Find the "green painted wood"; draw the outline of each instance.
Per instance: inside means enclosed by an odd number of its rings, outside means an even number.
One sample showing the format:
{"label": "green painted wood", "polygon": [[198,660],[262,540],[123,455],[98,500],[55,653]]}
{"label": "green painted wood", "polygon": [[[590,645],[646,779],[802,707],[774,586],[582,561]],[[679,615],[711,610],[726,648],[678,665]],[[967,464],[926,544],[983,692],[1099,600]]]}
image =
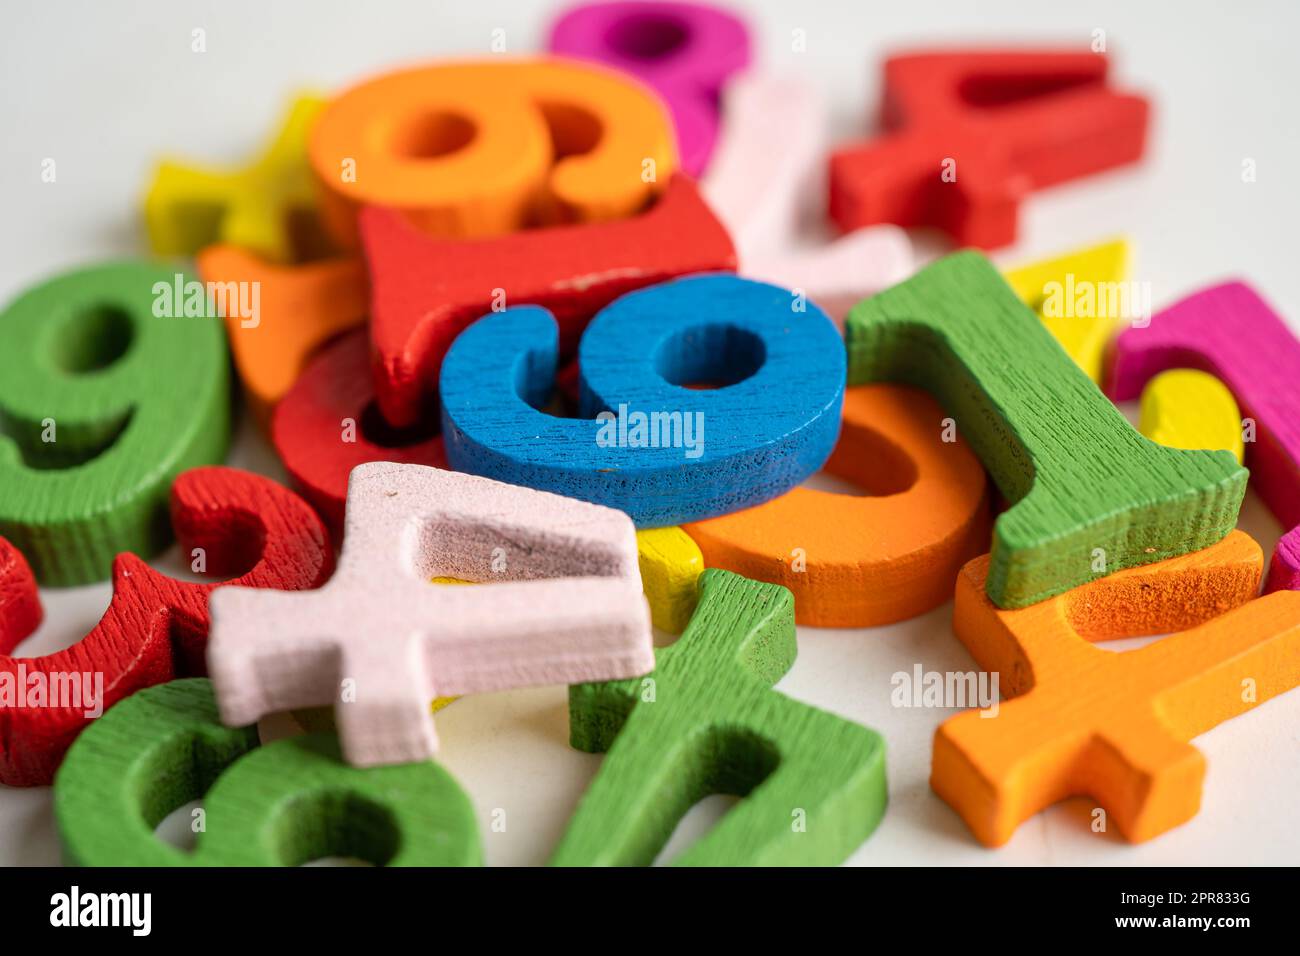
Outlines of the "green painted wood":
{"label": "green painted wood", "polygon": [[65,586],[107,579],[115,553],[130,551],[148,559],[172,540],[167,513],[168,489],[180,471],[223,461],[229,438],[229,364],[222,322],[204,296],[174,302],[176,284],[192,281],[172,265],[132,261],[94,266],[66,273],[27,290],[0,313],[0,534],[20,548],[44,586]]}
{"label": "green painted wood", "polygon": [[[221,724],[210,681],[201,678],[174,681],[140,691],[111,708],[75,741],[55,779],[55,817],[68,864],[99,866],[291,866],[328,856],[352,857],[390,866],[482,865],[481,849],[474,811],[465,793],[447,771],[432,761],[361,770],[343,762],[333,735],[313,735],[284,739],[259,747],[256,727],[228,728]],[[153,829],[172,810],[202,796],[205,820],[192,853],[159,841]]]}
{"label": "green painted wood", "polygon": [[943,258],[906,281],[855,306],[845,322],[850,384],[887,380],[924,387],[938,397],[1012,506],[996,520],[987,593],[998,607],[1013,608],[1034,603],[1106,574],[1201,549],[1223,538],[1235,525],[1248,474],[1227,451],[1178,451],[1144,438],[1069,358],[1032,310],[1021,302],[990,263],[980,254],[969,250]]}
{"label": "green painted wood", "polygon": [[680,865],[833,865],[841,862],[869,837],[883,816],[887,798],[883,739],[872,730],[782,695],[771,687],[792,666],[796,653],[792,595],[784,587],[757,582],[717,568],[701,573],[699,605],[679,641],[657,652],[657,669],[648,677],[570,687],[571,744],[579,750],[608,753],[552,858],[552,865],[646,865],[652,863],[683,815],[700,799],[716,792],[744,796],[713,829],[673,862]]}

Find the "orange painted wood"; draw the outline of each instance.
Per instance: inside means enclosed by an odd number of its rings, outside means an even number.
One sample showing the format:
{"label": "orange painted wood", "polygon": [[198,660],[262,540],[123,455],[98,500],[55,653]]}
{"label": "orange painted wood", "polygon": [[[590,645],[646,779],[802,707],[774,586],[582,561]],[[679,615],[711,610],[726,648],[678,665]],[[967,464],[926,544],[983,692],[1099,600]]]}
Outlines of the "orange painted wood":
{"label": "orange painted wood", "polygon": [[[1086,795],[1097,801],[1122,834],[1133,843],[1149,839],[1191,819],[1198,811],[1207,761],[1188,741],[1226,720],[1300,684],[1300,592],[1280,591],[1255,599],[1264,559],[1258,543],[1236,530],[1212,547],[1161,562],[1120,571],[1026,608],[1001,611],[989,601],[984,588],[988,556],[971,561],[958,577],[954,611],[955,632],[983,669],[998,672],[1004,701],[993,718],[973,710],[948,720],[935,733],[931,787],[957,811],[980,841],[992,847],[1005,843],[1022,821],[1067,796]],[[1180,631],[1136,650],[1116,654],[1096,646],[1095,641]]]}
{"label": "orange painted wood", "polygon": [[205,283],[256,283],[259,314],[253,319],[228,314],[225,321],[235,365],[251,410],[264,428],[268,425],[272,410],[294,384],[313,352],[331,337],[364,321],[368,311],[368,284],[364,265],[359,257],[341,256],[300,265],[279,265],[233,245],[218,245],[205,248],[197,257],[198,272]]}
{"label": "orange painted wood", "polygon": [[706,566],[724,568],[751,578],[783,585],[794,593],[797,624],[829,627],[869,627],[905,620],[950,600],[954,578],[964,563],[989,548],[990,528],[986,473],[977,458],[955,432],[940,405],[924,391],[906,386],[875,384],[846,389],[841,436],[823,471],[855,483],[867,493],[857,497],[801,487],[762,505],[682,527],[700,546]]}
{"label": "orange painted wood", "polygon": [[[262,476],[214,465],[183,472],[171,487],[171,521],[187,558],[200,548],[208,574],[235,576],[220,583],[187,583],[162,575],[132,553],[119,554],[113,564],[113,599],[99,622],[85,637],[67,649],[33,659],[8,656],[34,626],[30,604],[37,599],[33,582],[11,555],[5,561],[7,542],[0,541],[0,612],[8,622],[0,626],[0,783],[12,786],[48,785],[67,748],[95,714],[140,689],[183,676],[204,674],[209,617],[208,596],[216,588],[234,584],[254,588],[302,589],[320,587],[331,575],[334,557],[323,525],[306,503],[287,489]],[[10,700],[3,688],[31,682],[34,674],[38,684],[88,678],[93,699],[53,706],[49,696],[39,702],[29,694]]]}
{"label": "orange painted wood", "polygon": [[544,56],[526,59],[447,62],[393,71],[355,85],[328,103],[312,131],[308,152],[320,191],[322,218],[335,239],[348,249],[357,245],[356,213],[365,204],[397,209],[416,227],[435,236],[460,237],[504,235],[530,225],[616,220],[640,212],[665,186],[678,165],[672,122],[659,97],[629,76],[595,64]]}
{"label": "orange painted wood", "polygon": [[1015,240],[1019,205],[1030,192],[1140,159],[1144,149],[1149,109],[1146,99],[1108,86],[1109,59],[1100,53],[1051,50],[954,50],[917,52],[890,58],[885,64],[881,116],[886,132],[868,143],[845,145],[832,156],[830,167],[830,215],[845,231],[879,223],[940,227],[960,245],[994,249]]}
{"label": "orange painted wood", "polygon": [[538,305],[550,310],[559,326],[561,360],[573,356],[583,330],[594,314],[625,293],[694,272],[734,271],[737,259],[729,236],[689,178],[677,176],[660,200],[644,214],[623,221],[532,230],[492,239],[439,239],[420,234],[392,210],[369,207],[360,216],[372,289],[371,327],[376,392],[384,418],[396,427],[409,427],[429,413],[443,358],[458,334],[481,316],[516,305]]}

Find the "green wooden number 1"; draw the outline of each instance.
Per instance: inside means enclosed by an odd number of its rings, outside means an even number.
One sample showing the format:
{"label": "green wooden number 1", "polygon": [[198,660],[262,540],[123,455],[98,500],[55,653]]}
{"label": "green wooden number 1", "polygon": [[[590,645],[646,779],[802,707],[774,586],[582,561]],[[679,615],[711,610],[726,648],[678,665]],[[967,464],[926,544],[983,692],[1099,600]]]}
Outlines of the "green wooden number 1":
{"label": "green wooden number 1", "polygon": [[1059,346],[1034,313],[1019,300],[991,264],[977,252],[963,252],[946,257],[906,281],[855,306],[846,321],[850,385],[887,379],[926,388],[938,397],[1012,506],[996,521],[986,593],[998,607],[1013,608],[1034,603],[1106,574],[1201,549],[1223,538],[1235,525],[1248,474],[1227,451],[1187,451],[1160,446],[1138,433]]}
{"label": "green wooden number 1", "polygon": [[43,585],[65,586],[107,579],[115,553],[128,550],[149,558],[171,541],[166,499],[173,480],[182,470],[223,460],[229,437],[229,373],[223,326],[200,290],[188,309],[170,291],[190,281],[173,267],[142,262],[121,262],[69,272],[30,289],[0,313],[0,534],[19,547]]}
{"label": "green wooden number 1", "polygon": [[657,668],[649,677],[574,686],[570,689],[571,744],[580,750],[609,752],[552,859],[552,865],[646,865],[653,861],[683,814],[699,799],[715,792],[745,796],[712,830],[675,862],[685,865],[830,865],[840,863],[871,835],[883,815],[887,799],[883,740],[876,732],[783,695],[771,687],[791,666],[796,655],[792,594],[781,586],[757,582],[717,568],[701,573],[699,606],[679,641],[657,652]]}

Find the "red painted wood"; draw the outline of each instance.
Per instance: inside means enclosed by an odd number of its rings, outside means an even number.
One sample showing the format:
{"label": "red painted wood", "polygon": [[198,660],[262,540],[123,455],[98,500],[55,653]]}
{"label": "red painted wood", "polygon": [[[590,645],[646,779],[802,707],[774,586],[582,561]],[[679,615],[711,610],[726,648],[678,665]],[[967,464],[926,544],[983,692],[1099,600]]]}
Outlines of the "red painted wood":
{"label": "red painted wood", "polygon": [[[994,249],[1014,241],[1019,204],[1032,191],[1138,160],[1144,149],[1149,113],[1148,100],[1107,86],[1108,58],[1103,54],[1043,51],[1000,52],[956,50],[895,56],[885,62],[882,117],[885,134],[872,141],[846,146],[833,153],[830,164],[830,214],[844,231],[878,223],[939,227],[960,244]],[[955,161],[955,179],[944,181],[945,160]]]}
{"label": "red painted wood", "polygon": [[438,239],[418,232],[395,210],[368,207],[361,212],[360,226],[371,279],[371,330],[376,393],[382,414],[393,426],[410,427],[426,416],[443,358],[461,330],[495,307],[531,304],[550,308],[559,323],[562,359],[573,355],[585,324],[605,305],[626,292],[692,272],[735,271],[736,258],[730,237],[688,177],[675,176],[659,201],[643,215],[611,222],[528,230],[496,238],[468,240]]}
{"label": "red painted wood", "polygon": [[[35,659],[7,656],[39,619],[35,585],[22,558],[12,558],[13,546],[0,542],[0,673],[38,675],[46,683],[51,675],[102,674],[102,705],[105,709],[139,689],[179,677],[204,674],[208,625],[208,596],[213,589],[227,584],[280,589],[315,588],[327,580],[333,569],[333,554],[324,525],[301,498],[267,478],[215,465],[186,471],[175,480],[170,495],[172,523],[187,560],[195,548],[203,548],[208,574],[240,576],[214,584],[181,582],[163,575],[131,553],[118,554],[113,564],[113,598],[101,620],[83,639],[67,649]],[[0,782],[14,787],[49,784],[68,747],[89,721],[84,706],[33,706],[29,701],[0,706]]]}
{"label": "red painted wood", "polygon": [[0,538],[0,655],[7,655],[38,627],[43,617],[36,580],[30,566],[19,550],[7,540]]}
{"label": "red painted wood", "polygon": [[[349,474],[356,465],[377,460],[448,467],[436,412],[430,412],[421,423],[410,429],[393,429],[384,423],[377,407],[369,357],[369,338],[364,328],[344,334],[316,354],[285,397],[278,403],[272,421],[271,436],[277,452],[297,489],[323,517],[337,540],[341,538]],[[352,421],[351,435],[346,429],[346,421]]]}

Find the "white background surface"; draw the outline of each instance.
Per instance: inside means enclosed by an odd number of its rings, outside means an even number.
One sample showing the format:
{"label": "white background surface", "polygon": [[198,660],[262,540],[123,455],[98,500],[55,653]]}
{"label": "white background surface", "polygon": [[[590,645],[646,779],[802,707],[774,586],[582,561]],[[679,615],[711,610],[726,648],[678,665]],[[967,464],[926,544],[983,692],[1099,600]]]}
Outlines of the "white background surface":
{"label": "white background surface", "polygon": [[[877,100],[879,65],[885,52],[935,42],[1036,40],[1082,47],[1103,28],[1122,84],[1151,95],[1156,112],[1149,157],[1143,165],[1037,195],[1024,207],[1020,244],[997,255],[1000,264],[1015,264],[1123,233],[1136,242],[1136,278],[1152,282],[1156,309],[1205,284],[1232,276],[1246,277],[1294,326],[1300,317],[1300,280],[1293,229],[1300,220],[1295,164],[1300,148],[1294,96],[1300,87],[1300,61],[1294,50],[1300,7],[1291,2],[1175,3],[1095,2],[1058,10],[1033,2],[732,3],[749,14],[758,64],[805,74],[826,94],[838,139],[869,132]],[[238,163],[262,143],[294,89],[332,89],[388,66],[451,54],[488,54],[492,29],[504,27],[510,54],[539,50],[554,5],[535,2],[306,3],[222,2],[75,3],[6,1],[0,37],[0,301],[69,266],[144,252],[140,200],[155,157],[167,152],[205,161]],[[851,858],[854,864],[1294,864],[1300,862],[1300,691],[1293,691],[1196,739],[1209,761],[1201,812],[1192,822],[1138,847],[1088,828],[1092,800],[1074,799],[1032,819],[999,851],[984,850],[927,783],[933,731],[952,711],[894,709],[889,704],[890,676],[897,670],[973,670],[973,661],[950,633],[950,605],[903,624],[861,632],[800,628],[798,660],[780,690],[876,729],[887,739],[891,805],[879,830]],[[443,759],[476,805],[489,864],[544,863],[601,758],[568,749],[565,689],[556,687],[463,699],[437,716]],[[51,864],[59,859],[48,788],[0,789],[0,864]],[[107,585],[43,592],[47,621],[19,652],[35,656],[69,645],[92,627],[110,600]],[[228,462],[284,478],[277,461],[247,421]],[[691,812],[665,853],[665,859],[715,820],[730,798],[713,797]],[[1251,495],[1241,522],[1270,551],[1280,530]],[[41,160],[57,159],[57,184],[40,182]],[[190,52],[191,29],[207,30],[207,53]],[[807,53],[790,51],[794,28],[807,30]],[[1244,158],[1257,161],[1258,182],[1241,182]],[[507,810],[506,833],[489,828],[495,807]]]}

